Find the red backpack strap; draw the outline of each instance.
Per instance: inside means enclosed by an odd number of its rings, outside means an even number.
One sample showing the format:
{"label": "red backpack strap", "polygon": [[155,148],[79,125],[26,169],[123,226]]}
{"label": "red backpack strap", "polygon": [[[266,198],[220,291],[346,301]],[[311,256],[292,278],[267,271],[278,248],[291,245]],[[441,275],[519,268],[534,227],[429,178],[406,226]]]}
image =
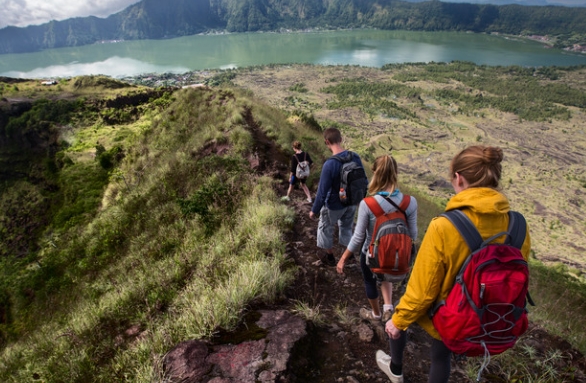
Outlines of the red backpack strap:
{"label": "red backpack strap", "polygon": [[363,199],[373,214],[377,217],[384,215],[384,212],[377,201],[376,201],[375,197],[371,196],[372,197],[367,197]]}
{"label": "red backpack strap", "polygon": [[403,195],[403,198],[400,204],[398,206],[395,202],[394,203],[390,197],[383,197],[400,212],[404,215],[406,220],[407,220],[407,216],[406,211],[409,206],[411,198],[409,195]]}
{"label": "red backpack strap", "polygon": [[404,195],[402,200],[399,206],[400,209],[404,214],[406,217],[406,211],[410,204],[411,198],[409,195]]}

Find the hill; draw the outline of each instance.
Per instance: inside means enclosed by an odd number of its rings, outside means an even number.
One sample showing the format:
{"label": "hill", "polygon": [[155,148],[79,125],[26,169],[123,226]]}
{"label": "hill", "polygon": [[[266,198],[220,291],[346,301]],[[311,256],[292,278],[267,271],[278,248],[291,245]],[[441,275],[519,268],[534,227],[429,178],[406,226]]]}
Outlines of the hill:
{"label": "hill", "polygon": [[546,35],[560,48],[586,44],[586,8],[549,7],[455,3],[436,1],[421,2],[358,0],[283,0],[271,2],[263,2],[252,0],[170,0],[163,3],[155,0],[142,0],[120,12],[103,19],[95,17],[75,18],[22,28],[10,27],[0,29],[0,54],[29,52],[62,47],[67,47],[123,40],[170,38],[201,33],[271,31],[314,28],[325,29],[348,28],[368,28],[433,31],[470,31],[480,33],[502,33],[516,35]]}
{"label": "hill", "polygon": [[[576,318],[583,316],[586,297],[582,274],[584,260],[568,241],[581,246],[583,196],[584,68],[529,69],[516,67],[490,68],[467,63],[395,65],[379,69],[352,67],[275,66],[190,74],[190,82],[208,84],[184,89],[154,89],[99,77],[79,77],[46,87],[37,82],[2,79],[0,159],[9,165],[0,166],[0,238],[4,252],[0,261],[0,290],[1,380],[9,382],[36,381],[59,382],[162,381],[164,355],[177,344],[189,339],[216,339],[215,335],[228,332],[228,341],[235,342],[238,334],[231,333],[250,310],[281,308],[307,319],[316,359],[305,367],[305,381],[369,380],[383,379],[373,365],[372,350],[386,346],[379,327],[355,320],[359,307],[365,303],[358,271],[351,267],[343,278],[321,264],[314,245],[315,222],[307,220],[307,208],[295,194],[292,207],[279,202],[285,189],[290,142],[299,138],[318,164],[328,155],[321,138],[322,126],[337,125],[347,138],[346,146],[360,153],[367,163],[382,153],[392,152],[400,164],[401,188],[420,200],[420,233],[445,204],[451,192],[445,178],[450,157],[460,148],[478,142],[503,146],[506,157],[503,187],[514,207],[528,217],[535,252],[532,264],[532,294],[538,305],[530,309],[533,328],[516,350],[492,361],[489,382],[515,379],[583,382],[585,335]],[[413,345],[407,356],[414,364],[408,376],[411,382],[424,381],[427,345],[419,329],[412,329]],[[475,361],[457,363],[453,382],[471,378],[479,366]],[[315,190],[319,165],[308,184]],[[559,195],[572,195],[572,201],[555,197]]]}

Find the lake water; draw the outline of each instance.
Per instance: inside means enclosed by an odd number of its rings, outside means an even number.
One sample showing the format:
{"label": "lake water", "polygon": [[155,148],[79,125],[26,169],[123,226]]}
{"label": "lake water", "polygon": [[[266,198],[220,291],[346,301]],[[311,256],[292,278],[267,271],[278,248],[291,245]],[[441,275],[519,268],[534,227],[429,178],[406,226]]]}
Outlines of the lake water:
{"label": "lake water", "polygon": [[279,33],[257,33],[189,36],[165,40],[147,40],[100,44],[71,48],[62,48],[33,53],[0,55],[0,76],[31,78],[67,77],[91,74],[103,74],[114,77],[131,76],[147,73],[182,73],[193,70],[234,68],[274,63],[307,63],[327,65],[357,65],[373,67],[380,67],[388,63],[469,61],[485,65],[562,66],[586,64],[586,55],[548,48],[537,42],[490,35],[454,32],[428,32],[356,30],[342,31]]}

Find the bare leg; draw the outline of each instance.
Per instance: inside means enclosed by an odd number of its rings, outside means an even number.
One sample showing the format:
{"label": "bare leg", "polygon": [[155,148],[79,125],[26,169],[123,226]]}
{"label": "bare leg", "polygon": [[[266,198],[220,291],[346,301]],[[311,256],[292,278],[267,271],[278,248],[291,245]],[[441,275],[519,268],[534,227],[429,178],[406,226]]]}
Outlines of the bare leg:
{"label": "bare leg", "polygon": [[307,184],[302,183],[301,186],[306,195],[308,199],[311,199],[311,195],[309,190],[307,186],[305,185]]}
{"label": "bare leg", "polygon": [[379,304],[379,300],[377,299],[368,299],[369,302],[372,309],[373,314],[378,317],[378,316],[382,316],[381,315]]}
{"label": "bare leg", "polygon": [[381,286],[380,285],[382,295],[383,297],[384,304],[388,305],[392,305],[393,304],[392,299],[392,290],[393,286],[391,282],[382,281]]}

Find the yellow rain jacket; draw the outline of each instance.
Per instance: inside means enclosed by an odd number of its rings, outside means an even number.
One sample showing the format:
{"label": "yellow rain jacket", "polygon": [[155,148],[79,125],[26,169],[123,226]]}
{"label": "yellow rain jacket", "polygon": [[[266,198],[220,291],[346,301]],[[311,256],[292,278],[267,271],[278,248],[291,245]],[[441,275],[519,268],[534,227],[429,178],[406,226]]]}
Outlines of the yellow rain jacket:
{"label": "yellow rain jacket", "polygon": [[[421,244],[405,293],[396,308],[392,320],[396,327],[405,331],[412,323],[416,322],[428,332],[434,338],[441,339],[429,316],[429,310],[436,301],[444,300],[447,296],[455,282],[455,278],[470,251],[464,240],[452,223],[446,217],[436,217],[431,221]],[[446,210],[461,209],[474,223],[482,237],[486,239],[495,234],[507,230],[509,218],[507,214],[510,208],[507,198],[499,192],[490,188],[480,188],[476,187],[464,190],[452,197],[446,206]],[[521,251],[525,259],[528,259],[530,251],[530,239],[528,229]],[[504,242],[504,236],[495,241]]]}

